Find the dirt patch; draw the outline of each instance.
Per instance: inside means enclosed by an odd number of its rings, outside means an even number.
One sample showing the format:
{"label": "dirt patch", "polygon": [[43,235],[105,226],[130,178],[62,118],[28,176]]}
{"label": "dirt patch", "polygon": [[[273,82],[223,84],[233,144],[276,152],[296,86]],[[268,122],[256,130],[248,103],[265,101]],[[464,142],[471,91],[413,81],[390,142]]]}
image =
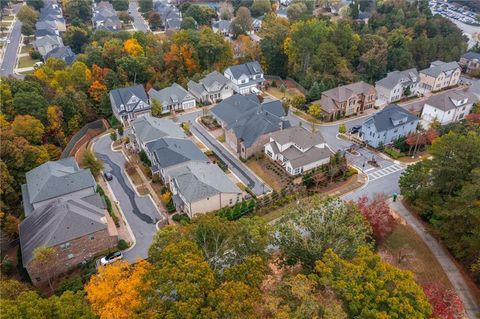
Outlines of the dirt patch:
{"label": "dirt patch", "polygon": [[289,176],[280,165],[262,156],[258,159],[254,158],[249,159],[246,163],[248,167],[275,191],[279,191],[288,185],[292,182],[293,177]]}

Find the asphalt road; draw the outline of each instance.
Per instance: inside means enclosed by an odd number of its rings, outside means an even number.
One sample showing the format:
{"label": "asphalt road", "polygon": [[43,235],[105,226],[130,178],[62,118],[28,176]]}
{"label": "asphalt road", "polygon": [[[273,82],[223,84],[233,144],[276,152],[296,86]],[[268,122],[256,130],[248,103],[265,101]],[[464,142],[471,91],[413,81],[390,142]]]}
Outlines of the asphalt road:
{"label": "asphalt road", "polygon": [[114,177],[112,181],[107,181],[118,203],[135,238],[135,245],[129,250],[124,253],[124,258],[130,262],[134,262],[138,258],[146,259],[148,255],[148,250],[157,231],[156,227],[156,223],[163,218],[158,211],[151,199],[145,196],[140,197],[136,194],[130,181],[127,177],[124,169],[126,160],[122,153],[112,151],[110,147],[111,141],[109,135],[105,135],[96,141],[93,147],[97,157],[101,159],[104,163],[104,172],[110,172]]}
{"label": "asphalt road", "polygon": [[138,10],[139,9],[138,4],[139,3],[131,1],[129,5],[129,13],[133,18],[134,19],[133,23],[137,31],[146,32],[150,31],[148,24],[145,21]]}
{"label": "asphalt road", "polygon": [[[21,35],[21,29],[22,23],[17,19],[14,23],[10,34],[8,38],[10,42],[6,47],[5,52],[2,63],[0,69],[0,76],[5,76],[12,75],[15,67],[16,57],[17,51],[20,43]],[[20,5],[16,5],[14,8],[14,12],[16,13],[20,7]]]}

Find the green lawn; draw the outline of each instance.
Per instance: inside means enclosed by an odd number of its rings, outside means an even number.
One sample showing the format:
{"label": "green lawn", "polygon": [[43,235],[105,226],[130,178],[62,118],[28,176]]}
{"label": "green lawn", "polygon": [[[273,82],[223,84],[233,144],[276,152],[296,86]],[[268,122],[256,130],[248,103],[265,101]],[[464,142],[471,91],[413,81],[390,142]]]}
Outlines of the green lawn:
{"label": "green lawn", "polygon": [[301,111],[297,109],[293,109],[293,113],[297,116],[311,123],[320,124],[321,122],[320,120],[309,114]]}
{"label": "green lawn", "polygon": [[41,61],[38,59],[33,59],[29,56],[27,56],[19,58],[18,64],[17,68],[20,68],[33,67],[33,66],[35,63]]}
{"label": "green lawn", "polygon": [[0,19],[3,21],[12,21],[14,20],[14,16],[12,15],[8,16],[4,16]]}
{"label": "green lawn", "polygon": [[278,87],[269,87],[267,91],[268,93],[281,100],[282,99],[285,97],[286,98],[291,100],[295,95],[300,95],[300,93],[296,90],[287,89],[285,92],[286,93],[282,93]]}
{"label": "green lawn", "polygon": [[20,53],[30,53],[28,52],[32,49],[32,45],[29,44],[27,45],[22,46]]}

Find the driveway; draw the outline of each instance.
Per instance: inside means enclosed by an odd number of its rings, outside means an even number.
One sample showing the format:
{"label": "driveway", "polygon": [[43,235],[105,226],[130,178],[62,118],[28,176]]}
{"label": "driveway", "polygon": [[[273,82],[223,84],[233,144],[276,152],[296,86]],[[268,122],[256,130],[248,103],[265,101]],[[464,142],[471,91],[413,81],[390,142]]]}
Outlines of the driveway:
{"label": "driveway", "polygon": [[133,22],[134,26],[137,31],[146,32],[150,31],[148,24],[145,21],[138,10],[139,10],[138,3],[133,1],[131,2],[130,2],[128,11],[131,16],[132,16],[134,20]]}
{"label": "driveway", "polygon": [[[15,66],[16,58],[17,53],[21,38],[21,28],[22,24],[17,18],[13,25],[10,33],[8,38],[10,42],[6,47],[0,69],[0,75],[3,76],[13,75],[14,70]],[[22,4],[20,4],[13,7],[14,14],[18,11]]]}
{"label": "driveway", "polygon": [[124,169],[126,160],[121,152],[115,152],[110,148],[111,140],[109,135],[105,135],[97,140],[93,146],[96,156],[104,162],[104,172],[110,172],[114,177],[112,181],[107,182],[112,190],[113,194],[121,209],[135,239],[135,245],[129,250],[124,253],[124,258],[130,262],[134,262],[138,258],[144,259],[148,257],[148,250],[157,231],[156,224],[158,221],[164,218],[158,210],[152,200],[147,196],[139,196],[135,191],[130,181],[127,177]]}

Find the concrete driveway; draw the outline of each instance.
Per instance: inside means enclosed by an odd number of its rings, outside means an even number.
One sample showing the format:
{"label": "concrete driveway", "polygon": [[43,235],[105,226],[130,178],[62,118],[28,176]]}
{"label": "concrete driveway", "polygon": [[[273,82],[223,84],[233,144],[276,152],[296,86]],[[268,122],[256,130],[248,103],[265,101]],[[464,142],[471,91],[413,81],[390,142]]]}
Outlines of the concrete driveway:
{"label": "concrete driveway", "polygon": [[134,190],[134,188],[127,176],[124,169],[126,160],[124,156],[121,152],[115,152],[110,148],[111,140],[109,135],[105,135],[97,140],[93,146],[96,156],[104,162],[104,172],[109,172],[114,176],[113,180],[107,183],[112,191],[115,198],[112,200],[117,201],[124,215],[130,229],[135,239],[135,245],[129,250],[124,253],[124,258],[130,262],[134,262],[138,258],[144,259],[148,257],[148,250],[157,231],[156,225],[158,221],[164,218],[158,210],[152,200],[147,196],[139,196]]}

